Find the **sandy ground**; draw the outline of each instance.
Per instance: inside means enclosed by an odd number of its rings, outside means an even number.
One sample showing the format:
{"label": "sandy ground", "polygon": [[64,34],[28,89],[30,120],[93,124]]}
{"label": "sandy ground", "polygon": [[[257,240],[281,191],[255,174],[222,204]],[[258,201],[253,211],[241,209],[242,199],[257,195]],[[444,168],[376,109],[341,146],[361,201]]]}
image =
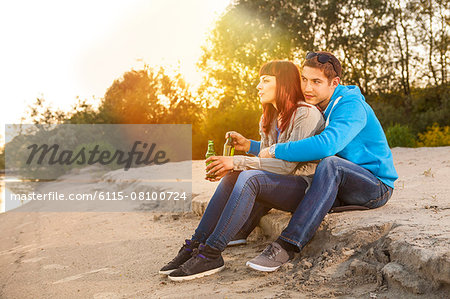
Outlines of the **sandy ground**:
{"label": "sandy ground", "polygon": [[[396,166],[400,176],[393,197],[385,207],[371,211],[357,211],[328,215],[321,228],[311,242],[295,260],[274,273],[260,273],[245,267],[245,262],[259,253],[270,240],[259,228],[251,237],[248,245],[229,248],[223,253],[227,268],[219,274],[189,282],[175,283],[157,274],[158,269],[174,256],[185,239],[191,235],[200,218],[193,213],[123,212],[106,213],[102,212],[69,213],[47,212],[7,212],[0,215],[0,298],[261,298],[423,298],[444,298],[450,289],[450,169],[450,147],[443,148],[393,149]],[[210,196],[216,185],[203,180],[203,161],[193,161],[193,192],[198,198]],[[267,217],[278,223],[285,223],[283,216],[275,215]],[[265,234],[272,235],[271,228],[266,228]]]}

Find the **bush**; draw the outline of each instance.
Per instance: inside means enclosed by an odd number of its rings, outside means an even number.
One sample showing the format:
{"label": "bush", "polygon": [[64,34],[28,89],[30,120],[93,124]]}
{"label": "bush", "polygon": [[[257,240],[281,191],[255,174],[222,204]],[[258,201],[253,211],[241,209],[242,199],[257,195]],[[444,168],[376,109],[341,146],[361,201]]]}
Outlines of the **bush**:
{"label": "bush", "polygon": [[450,119],[448,116],[450,113],[450,85],[441,85],[443,86],[420,88],[413,88],[409,97],[404,96],[400,93],[392,92],[388,94],[372,94],[366,96],[367,102],[371,105],[383,127],[387,128],[396,124],[408,125],[413,134],[425,131],[435,123],[442,127],[450,125]]}
{"label": "bush", "polygon": [[441,127],[435,122],[432,127],[428,127],[426,132],[417,134],[419,140],[417,144],[418,146],[425,147],[448,146],[450,146],[450,126]]}
{"label": "bush", "polygon": [[404,125],[396,124],[393,126],[389,127],[386,131],[386,137],[391,148],[396,147],[415,147],[416,143],[415,137],[411,130],[408,126]]}
{"label": "bush", "polygon": [[[222,155],[222,151],[225,140],[225,133],[228,131],[237,131],[247,138],[250,138],[256,140],[260,140],[259,129],[259,121],[261,114],[261,109],[247,109],[244,104],[239,103],[234,106],[211,108],[207,111],[203,125],[202,132],[203,138],[194,150],[195,154],[193,159],[203,159],[207,149],[208,140],[214,140],[215,150],[217,155]],[[235,153],[239,155],[243,153]]]}

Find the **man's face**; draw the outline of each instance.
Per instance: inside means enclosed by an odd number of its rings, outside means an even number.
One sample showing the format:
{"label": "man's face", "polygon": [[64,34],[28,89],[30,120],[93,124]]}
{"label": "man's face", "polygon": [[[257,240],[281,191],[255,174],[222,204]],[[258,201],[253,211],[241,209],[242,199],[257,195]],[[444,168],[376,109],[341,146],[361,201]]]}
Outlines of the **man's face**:
{"label": "man's face", "polygon": [[328,79],[325,75],[321,69],[305,66],[302,71],[301,80],[301,88],[303,93],[305,97],[306,102],[312,105],[317,105],[323,110],[326,108],[335,89],[338,85],[340,80],[339,77],[334,78],[329,84]]}

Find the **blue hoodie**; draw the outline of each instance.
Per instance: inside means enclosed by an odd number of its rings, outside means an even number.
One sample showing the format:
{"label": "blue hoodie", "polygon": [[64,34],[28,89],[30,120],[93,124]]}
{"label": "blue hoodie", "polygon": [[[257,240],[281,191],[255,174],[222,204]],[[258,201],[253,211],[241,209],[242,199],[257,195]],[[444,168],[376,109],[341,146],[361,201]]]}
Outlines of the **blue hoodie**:
{"label": "blue hoodie", "polygon": [[[394,189],[394,182],[398,177],[394,167],[392,154],[380,123],[371,107],[366,103],[364,97],[357,86],[348,86],[338,85],[333,94],[324,115],[325,119],[329,119],[329,124],[321,134],[301,140],[293,142],[277,144],[275,148],[275,157],[281,160],[302,162],[316,160],[335,155],[352,162],[368,170],[384,183]],[[258,154],[259,150],[259,142],[252,141],[249,153]],[[340,96],[338,103],[333,107],[334,103]]]}

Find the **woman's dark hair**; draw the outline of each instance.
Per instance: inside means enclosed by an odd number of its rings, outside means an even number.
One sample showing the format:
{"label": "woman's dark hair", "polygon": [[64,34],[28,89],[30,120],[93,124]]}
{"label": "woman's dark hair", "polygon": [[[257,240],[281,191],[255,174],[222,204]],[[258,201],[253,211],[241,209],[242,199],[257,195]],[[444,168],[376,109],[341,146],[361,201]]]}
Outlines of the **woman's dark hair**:
{"label": "woman's dark hair", "polygon": [[[281,116],[281,124],[279,128],[282,133],[286,129],[293,114],[300,105],[299,101],[304,101],[304,97],[301,90],[299,68],[294,63],[287,61],[276,60],[267,63],[262,66],[259,72],[259,76],[268,75],[276,77],[276,99],[275,99],[278,112]],[[262,126],[264,133],[268,134],[270,130],[270,126],[274,118],[277,117],[277,111],[272,104],[263,104]]]}

